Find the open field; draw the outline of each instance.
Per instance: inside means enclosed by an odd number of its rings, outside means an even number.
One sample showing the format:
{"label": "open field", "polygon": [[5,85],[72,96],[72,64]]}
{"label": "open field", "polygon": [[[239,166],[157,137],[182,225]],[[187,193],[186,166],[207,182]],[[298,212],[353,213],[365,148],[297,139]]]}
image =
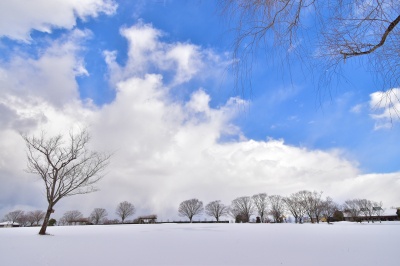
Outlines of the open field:
{"label": "open field", "polygon": [[1,265],[30,265],[51,266],[92,265],[103,266],[118,265],[309,265],[335,266],[340,265],[399,265],[400,222],[361,224],[343,222],[330,225],[325,223],[319,224],[179,224],[133,225],[49,227],[48,232],[52,235],[46,236],[37,235],[39,228],[0,228],[0,255]]}

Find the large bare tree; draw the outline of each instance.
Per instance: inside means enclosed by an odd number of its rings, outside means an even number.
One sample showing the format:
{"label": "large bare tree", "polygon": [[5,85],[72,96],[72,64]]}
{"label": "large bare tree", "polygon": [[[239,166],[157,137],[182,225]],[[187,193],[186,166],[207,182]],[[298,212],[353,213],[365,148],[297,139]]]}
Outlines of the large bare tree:
{"label": "large bare tree", "polygon": [[28,220],[31,224],[32,226],[35,223],[37,226],[44,218],[46,213],[44,211],[40,210],[36,210],[34,211],[30,211],[27,216],[28,216]]}
{"label": "large bare tree", "polygon": [[253,202],[251,197],[246,196],[242,196],[242,197],[237,198],[232,201],[230,211],[232,216],[235,215],[234,219],[235,217],[236,221],[239,214],[241,217],[240,221],[245,222],[249,222],[251,215],[253,215],[255,211],[255,206]]}
{"label": "large bare tree", "polygon": [[17,221],[17,224],[18,222],[20,226],[28,226],[26,225],[30,224],[28,215],[23,212],[22,215],[19,216],[16,221]]}
{"label": "large bare tree", "polygon": [[322,201],[321,206],[321,213],[324,218],[325,218],[327,223],[330,224],[330,219],[332,219],[334,215],[334,214],[339,208],[338,204],[335,202],[334,202],[332,198],[328,197],[326,199]]}
{"label": "large bare tree", "polygon": [[322,209],[322,192],[302,190],[298,192],[299,202],[301,203],[303,208],[304,208],[306,213],[309,217],[312,223],[316,222],[319,223],[321,217]]}
{"label": "large bare tree", "polygon": [[260,193],[252,196],[252,199],[254,203],[256,209],[261,220],[261,223],[264,223],[265,217],[267,213],[268,203],[268,197],[266,193]]}
{"label": "large bare tree", "polygon": [[285,203],[282,196],[278,195],[271,195],[270,197],[269,195],[270,208],[270,212],[269,212],[273,218],[275,223],[281,223],[284,221],[285,207]]}
{"label": "large bare tree", "polygon": [[98,224],[104,221],[104,220],[107,216],[108,215],[107,211],[103,208],[95,208],[92,212],[90,216],[90,219],[93,224]]}
{"label": "large bare tree", "polygon": [[73,210],[65,212],[60,220],[61,223],[65,225],[71,225],[74,223],[76,223],[82,219],[83,219],[83,215],[80,211],[76,210]]}
{"label": "large bare tree", "polygon": [[231,23],[236,34],[234,42],[234,69],[237,76],[238,85],[244,86],[251,73],[255,57],[259,56],[258,50],[266,51],[268,61],[281,61],[283,66],[288,63],[287,68],[290,73],[290,65],[293,59],[300,61],[304,65],[312,66],[315,62],[321,72],[321,77],[325,84],[341,76],[341,68],[348,60],[356,57],[364,60],[360,60],[361,65],[379,77],[386,88],[394,88],[399,86],[400,76],[400,1],[395,0],[266,0],[219,0],[221,13]]}
{"label": "large bare tree", "polygon": [[377,203],[367,199],[358,199],[357,203],[358,203],[360,211],[364,216],[368,223],[369,223],[370,219],[373,223],[374,222],[373,219],[374,213],[375,215],[374,207]]}
{"label": "large bare tree", "polygon": [[315,191],[311,192],[311,195],[309,199],[309,204],[310,204],[313,215],[314,216],[317,223],[319,223],[319,222],[322,217],[323,205],[323,201],[322,196],[323,192],[322,191],[320,192]]}
{"label": "large bare tree", "polygon": [[106,167],[109,161],[110,155],[90,150],[88,146],[90,139],[90,135],[85,129],[77,133],[70,132],[66,141],[62,135],[58,135],[49,137],[43,132],[39,137],[22,134],[27,147],[27,157],[28,161],[27,172],[39,175],[43,181],[45,186],[48,205],[42,226],[39,232],[40,235],[45,235],[49,220],[51,215],[54,211],[54,206],[64,197],[80,194],[84,194],[96,191],[95,184],[103,177],[101,173]]}
{"label": "large bare tree", "polygon": [[357,221],[360,220],[360,215],[361,211],[360,208],[359,199],[349,199],[348,201],[347,199],[343,205],[343,212],[350,215],[353,221]]}
{"label": "large bare tree", "polygon": [[133,204],[129,202],[125,201],[119,203],[116,210],[116,214],[121,218],[121,222],[124,223],[126,218],[133,215],[135,212],[135,208]]}
{"label": "large bare tree", "polygon": [[295,219],[295,223],[301,223],[303,222],[303,218],[306,214],[306,209],[304,208],[304,204],[302,204],[301,192],[297,192],[292,194],[288,197],[284,197],[283,200],[286,206],[286,209],[292,214]]}
{"label": "large bare tree", "polygon": [[217,222],[218,222],[221,216],[224,216],[229,213],[228,212],[229,208],[223,204],[218,200],[217,201],[213,201],[209,203],[205,206],[205,210],[206,214],[215,218]]}
{"label": "large bare tree", "polygon": [[178,210],[179,215],[185,217],[189,218],[190,222],[192,222],[193,217],[202,213],[203,211],[204,210],[202,201],[197,200],[199,199],[194,198],[194,199],[187,200],[180,203]]}

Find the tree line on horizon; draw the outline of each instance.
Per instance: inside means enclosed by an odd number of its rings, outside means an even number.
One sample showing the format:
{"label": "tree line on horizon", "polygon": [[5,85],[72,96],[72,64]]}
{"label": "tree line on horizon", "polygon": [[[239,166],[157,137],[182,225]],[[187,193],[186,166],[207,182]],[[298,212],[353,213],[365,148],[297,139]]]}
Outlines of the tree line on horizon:
{"label": "tree line on horizon", "polygon": [[[261,223],[279,223],[288,222],[291,216],[294,218],[294,222],[300,224],[306,221],[313,223],[318,223],[323,220],[329,223],[335,221],[340,221],[344,220],[343,213],[345,213],[350,217],[352,221],[358,221],[365,220],[370,222],[374,216],[379,218],[384,211],[382,202],[378,202],[365,199],[351,199],[347,200],[341,205],[337,203],[330,197],[322,198],[323,192],[301,190],[288,196],[272,195],[267,195],[267,193],[261,193],[250,196],[244,196],[236,198],[228,205],[223,204],[220,200],[211,201],[207,205],[203,206],[203,202],[195,198],[181,202],[178,208],[178,212],[179,216],[188,218],[191,223],[194,217],[204,214],[213,218],[216,222],[220,222],[222,217],[232,217],[236,223],[245,223],[250,222],[251,216],[256,216],[255,221]],[[126,219],[135,214],[136,210],[134,205],[126,200],[118,204],[114,213],[121,219],[108,219],[108,213],[106,209],[102,208],[95,208],[88,217],[84,217],[80,211],[76,210],[66,211],[58,221],[52,218],[48,225],[102,224],[138,223],[137,219],[129,221]],[[22,226],[39,226],[45,217],[45,212],[40,210],[31,211],[26,213],[20,209],[7,213],[2,220],[14,223],[18,223]],[[396,213],[400,219],[400,207]]]}
{"label": "tree line on horizon", "polygon": [[[80,211],[76,210],[66,211],[61,218],[57,222],[54,218],[50,220],[49,225],[56,225],[54,224],[62,225],[85,224],[113,224],[124,223],[127,217],[132,216],[136,210],[133,204],[126,201],[124,201],[119,203],[114,213],[122,220],[114,219],[111,220],[107,219],[108,213],[106,209],[102,208],[95,208],[91,213],[89,217],[84,217]],[[8,213],[4,216],[3,221],[9,222],[13,224],[16,223],[20,224],[22,226],[39,226],[44,219],[46,213],[40,210],[32,211],[25,214],[25,212],[21,210],[16,210]]]}
{"label": "tree line on horizon", "polygon": [[[360,221],[360,219],[373,222],[373,216],[380,217],[384,212],[383,203],[364,199],[351,199],[347,200],[341,205],[336,202],[330,197],[322,198],[323,192],[301,190],[286,197],[279,195],[267,195],[267,193],[261,193],[251,196],[244,196],[234,199],[229,206],[225,205],[218,200],[210,202],[204,208],[202,201],[195,198],[184,201],[180,204],[178,211],[180,216],[188,218],[191,223],[193,217],[204,213],[209,216],[214,217],[217,221],[224,216],[229,216],[233,218],[236,223],[245,223],[250,222],[250,216],[257,215],[256,222],[263,223],[271,222],[276,223],[280,223],[287,222],[287,217],[292,215],[295,223],[303,223],[305,219],[313,223],[319,223],[322,219],[329,223],[332,221],[344,221],[344,212],[354,221]],[[400,207],[396,212],[400,219]]]}

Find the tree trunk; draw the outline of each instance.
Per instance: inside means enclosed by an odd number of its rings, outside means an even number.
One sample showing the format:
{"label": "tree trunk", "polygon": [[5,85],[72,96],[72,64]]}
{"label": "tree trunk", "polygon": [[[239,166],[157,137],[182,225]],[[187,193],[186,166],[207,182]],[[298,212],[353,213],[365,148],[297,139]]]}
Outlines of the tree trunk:
{"label": "tree trunk", "polygon": [[48,221],[49,222],[52,211],[52,207],[49,203],[49,206],[46,213],[42,226],[39,232],[39,235],[46,235],[46,230],[48,225]]}

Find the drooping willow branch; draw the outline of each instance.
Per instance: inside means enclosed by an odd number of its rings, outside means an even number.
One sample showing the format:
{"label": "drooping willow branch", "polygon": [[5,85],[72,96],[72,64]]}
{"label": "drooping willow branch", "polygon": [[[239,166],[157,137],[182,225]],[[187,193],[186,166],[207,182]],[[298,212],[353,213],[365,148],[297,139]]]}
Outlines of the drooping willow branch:
{"label": "drooping willow branch", "polygon": [[383,46],[388,36],[393,30],[400,22],[400,14],[395,20],[391,22],[383,34],[381,39],[379,43],[375,45],[370,45],[368,46],[373,46],[369,49],[364,51],[354,51],[354,49],[350,49],[353,51],[351,52],[346,52],[340,51],[340,54],[342,54],[344,58],[345,59],[351,57],[364,55],[372,53],[377,49],[382,46]]}

